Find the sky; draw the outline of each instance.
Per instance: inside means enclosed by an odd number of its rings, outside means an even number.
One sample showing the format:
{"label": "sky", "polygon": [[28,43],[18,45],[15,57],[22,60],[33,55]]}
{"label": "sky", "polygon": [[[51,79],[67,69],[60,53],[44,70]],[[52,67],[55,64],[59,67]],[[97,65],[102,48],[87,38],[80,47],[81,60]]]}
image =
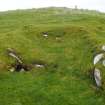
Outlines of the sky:
{"label": "sky", "polygon": [[46,7],[54,6],[57,7],[65,7],[74,8],[76,4],[78,8],[83,9],[97,10],[103,12],[105,12],[105,0],[0,0],[0,11],[14,10],[19,9],[37,8]]}

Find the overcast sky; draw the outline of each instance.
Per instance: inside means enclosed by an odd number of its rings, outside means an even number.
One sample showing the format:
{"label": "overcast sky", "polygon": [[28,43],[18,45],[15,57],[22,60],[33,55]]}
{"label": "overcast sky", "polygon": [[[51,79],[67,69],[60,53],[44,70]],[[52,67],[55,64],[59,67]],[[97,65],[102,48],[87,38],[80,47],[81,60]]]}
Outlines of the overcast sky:
{"label": "overcast sky", "polygon": [[0,0],[0,11],[11,10],[19,9],[34,8],[47,7],[51,6],[62,7],[67,7],[74,8],[76,4],[78,7],[78,8],[82,8],[86,9],[97,10],[105,12],[105,0]]}

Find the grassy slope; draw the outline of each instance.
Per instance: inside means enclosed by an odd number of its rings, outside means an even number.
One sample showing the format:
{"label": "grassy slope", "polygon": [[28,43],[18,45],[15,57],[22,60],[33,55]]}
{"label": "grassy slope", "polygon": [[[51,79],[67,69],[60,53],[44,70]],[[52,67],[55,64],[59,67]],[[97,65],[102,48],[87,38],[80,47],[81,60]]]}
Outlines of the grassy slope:
{"label": "grassy slope", "polygon": [[[105,32],[105,15],[94,11],[89,11],[71,10],[64,8],[49,8],[47,9],[29,10],[17,11],[13,11],[0,13],[0,72],[1,70],[0,77],[0,105],[105,105],[104,97],[105,99],[104,92],[97,92],[94,85],[92,81],[87,74],[89,69],[93,66],[92,63],[93,55],[99,51],[100,51],[100,46],[105,43],[105,38],[104,40]],[[20,54],[24,58],[24,62],[29,63],[33,62],[35,60],[42,60],[49,64],[48,69],[34,69],[33,71],[26,73],[8,73],[6,67],[14,61],[6,55],[6,49],[7,47],[15,48]],[[49,36],[48,39],[43,38],[41,32],[48,32]],[[61,41],[56,41],[56,36],[59,36],[61,39]],[[51,64],[57,64],[59,68],[54,68]],[[103,69],[103,74],[105,73]]]}

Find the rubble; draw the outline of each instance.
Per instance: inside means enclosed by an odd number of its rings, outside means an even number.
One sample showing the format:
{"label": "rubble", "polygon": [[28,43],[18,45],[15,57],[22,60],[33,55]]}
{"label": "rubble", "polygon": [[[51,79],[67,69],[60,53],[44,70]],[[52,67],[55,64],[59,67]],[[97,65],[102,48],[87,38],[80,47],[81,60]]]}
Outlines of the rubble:
{"label": "rubble", "polygon": [[16,71],[18,72],[23,71],[29,71],[30,67],[29,69],[28,65],[24,64],[20,57],[15,50],[14,50],[10,48],[8,48],[7,51],[9,56],[16,60],[15,64],[13,64],[11,65],[11,69],[9,71],[13,72]]}

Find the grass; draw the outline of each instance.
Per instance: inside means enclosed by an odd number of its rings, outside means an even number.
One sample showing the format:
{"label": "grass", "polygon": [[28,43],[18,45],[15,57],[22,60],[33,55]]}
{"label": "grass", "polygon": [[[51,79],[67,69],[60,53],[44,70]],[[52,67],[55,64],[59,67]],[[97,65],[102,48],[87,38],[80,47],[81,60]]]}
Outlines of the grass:
{"label": "grass", "polygon": [[[105,27],[104,20],[105,14],[94,11],[77,10],[73,10],[65,8],[46,8],[48,9],[43,9],[21,10],[4,12],[0,13],[0,72],[0,105],[105,105],[105,91],[97,91],[93,81],[91,79],[88,74],[89,70],[93,67],[92,61],[95,54],[101,50],[101,47],[105,42],[104,36],[105,32]],[[41,69],[35,68],[28,72],[16,73],[18,72],[10,73],[8,70],[8,66],[15,61],[6,55],[6,50],[8,47],[13,48],[22,56],[23,60],[27,65],[38,60],[40,60],[48,64],[47,69]],[[48,38],[43,38],[43,32],[48,32]],[[105,81],[105,73],[104,69],[102,70],[103,76],[103,81]],[[56,40],[56,36],[60,38],[60,40]],[[57,67],[53,66],[57,64]]]}

